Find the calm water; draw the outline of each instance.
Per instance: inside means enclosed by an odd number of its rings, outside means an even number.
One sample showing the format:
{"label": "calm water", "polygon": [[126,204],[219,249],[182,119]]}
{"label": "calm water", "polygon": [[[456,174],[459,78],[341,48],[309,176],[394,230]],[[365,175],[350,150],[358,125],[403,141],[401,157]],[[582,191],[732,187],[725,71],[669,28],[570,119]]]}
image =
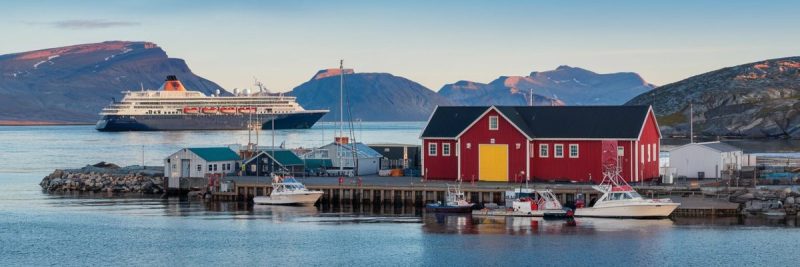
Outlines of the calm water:
{"label": "calm water", "polygon": [[[238,203],[207,203],[199,201],[164,200],[142,196],[108,197],[101,195],[47,195],[39,190],[38,181],[55,167],[73,167],[109,159],[121,165],[141,164],[143,149],[145,164],[159,165],[162,157],[183,146],[204,146],[247,142],[247,132],[105,133],[96,132],[89,126],[59,126],[55,127],[0,127],[0,266],[83,265],[250,265],[265,266],[286,265],[370,266],[449,265],[490,266],[533,265],[662,265],[675,266],[698,265],[742,266],[761,265],[795,265],[800,229],[796,218],[784,220],[750,219],[616,220],[578,219],[574,226],[563,222],[524,218],[489,218],[423,215],[410,208],[376,207],[345,208],[287,207],[254,207]],[[365,123],[355,135],[366,142],[415,143],[422,123]],[[286,142],[287,146],[312,146],[324,143],[322,129],[276,132],[276,143]],[[269,132],[262,132],[261,143],[271,143]],[[327,128],[324,139],[329,140],[333,130]]]}

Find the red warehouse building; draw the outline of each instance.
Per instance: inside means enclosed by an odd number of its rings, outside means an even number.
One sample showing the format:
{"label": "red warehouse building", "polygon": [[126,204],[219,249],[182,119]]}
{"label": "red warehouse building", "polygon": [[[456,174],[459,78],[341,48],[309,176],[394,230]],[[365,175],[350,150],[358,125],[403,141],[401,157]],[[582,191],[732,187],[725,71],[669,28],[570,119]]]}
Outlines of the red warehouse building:
{"label": "red warehouse building", "polygon": [[446,180],[456,180],[459,176],[464,181],[489,181],[522,182],[528,179],[532,181],[570,181],[599,183],[602,179],[602,145],[604,141],[617,143],[617,151],[623,178],[630,182],[648,181],[659,176],[659,152],[661,135],[652,109],[648,106],[512,106],[460,107],[439,107],[435,109],[421,135],[423,143],[422,172],[427,179]]}

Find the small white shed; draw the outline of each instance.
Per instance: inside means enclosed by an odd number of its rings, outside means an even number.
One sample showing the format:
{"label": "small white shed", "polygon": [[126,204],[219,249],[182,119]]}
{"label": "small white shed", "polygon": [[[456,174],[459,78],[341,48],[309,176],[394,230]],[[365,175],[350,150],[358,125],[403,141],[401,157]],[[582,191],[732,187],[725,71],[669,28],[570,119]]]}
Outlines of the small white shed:
{"label": "small white shed", "polygon": [[669,151],[669,167],[674,169],[675,173],[678,177],[683,176],[691,178],[724,178],[732,171],[740,171],[742,166],[743,156],[743,152],[740,148],[721,142],[706,142],[702,143],[693,143],[682,146]]}
{"label": "small white shed", "polygon": [[208,147],[206,148],[184,148],[172,154],[164,159],[165,175],[168,179],[169,188],[178,188],[179,184],[180,178],[202,178],[209,174],[223,174],[227,175],[236,173],[237,167],[237,163],[239,160],[239,155],[228,147]]}

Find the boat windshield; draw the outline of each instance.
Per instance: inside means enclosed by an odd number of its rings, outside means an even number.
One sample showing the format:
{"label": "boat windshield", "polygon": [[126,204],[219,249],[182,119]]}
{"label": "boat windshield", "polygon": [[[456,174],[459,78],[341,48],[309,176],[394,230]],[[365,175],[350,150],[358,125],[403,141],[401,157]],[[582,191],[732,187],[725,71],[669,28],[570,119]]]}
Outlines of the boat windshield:
{"label": "boat windshield", "polygon": [[608,200],[626,200],[634,198],[628,193],[612,193],[608,195]]}
{"label": "boat windshield", "polygon": [[282,181],[284,183],[300,183],[293,177],[286,176],[288,177],[284,177]]}
{"label": "boat windshield", "polygon": [[634,191],[630,192],[629,193],[632,198],[642,198],[641,195]]}

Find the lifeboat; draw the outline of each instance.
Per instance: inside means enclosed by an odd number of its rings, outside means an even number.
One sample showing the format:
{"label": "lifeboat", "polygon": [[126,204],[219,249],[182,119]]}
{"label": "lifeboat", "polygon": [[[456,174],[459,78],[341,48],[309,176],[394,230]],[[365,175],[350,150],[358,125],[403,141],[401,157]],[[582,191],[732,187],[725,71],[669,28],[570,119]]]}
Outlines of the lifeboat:
{"label": "lifeboat", "polygon": [[183,109],[183,113],[190,114],[195,114],[199,112],[201,110],[197,107],[184,107]]}
{"label": "lifeboat", "polygon": [[238,110],[238,112],[242,113],[247,114],[255,113],[256,112],[256,108],[254,107],[240,107]]}
{"label": "lifeboat", "polygon": [[218,112],[218,108],[216,107],[203,107],[202,110],[203,113],[209,114],[213,114]]}
{"label": "lifeboat", "polygon": [[222,113],[230,114],[232,113],[236,113],[236,108],[234,107],[222,107],[218,110]]}

